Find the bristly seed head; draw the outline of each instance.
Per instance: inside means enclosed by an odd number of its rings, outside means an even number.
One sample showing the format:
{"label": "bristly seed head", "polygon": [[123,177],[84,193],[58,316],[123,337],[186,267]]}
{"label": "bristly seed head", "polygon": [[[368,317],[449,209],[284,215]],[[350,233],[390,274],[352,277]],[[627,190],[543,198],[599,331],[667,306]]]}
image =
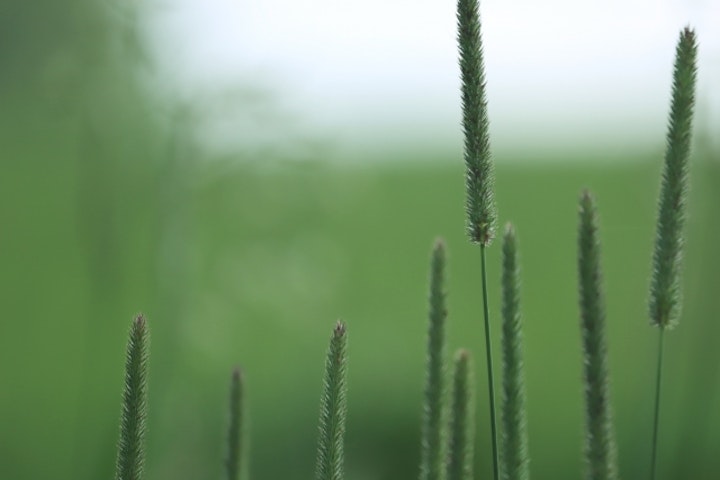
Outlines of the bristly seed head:
{"label": "bristly seed head", "polygon": [[664,168],[662,176],[661,188],[650,292],[649,313],[651,324],[663,328],[669,328],[675,325],[680,315],[681,297],[680,277],[682,264],[683,232],[688,179],[688,162],[691,144],[692,122],[695,97],[697,49],[695,33],[691,28],[685,27],[682,31],[677,45],[673,76],[672,98],[667,136]]}
{"label": "bristly seed head", "polygon": [[443,480],[445,457],[446,457],[445,438],[445,353],[446,344],[445,333],[447,318],[445,283],[445,268],[446,258],[445,243],[439,238],[435,243],[432,254],[430,271],[429,312],[426,373],[424,395],[424,402],[421,433],[420,472],[419,480]]}
{"label": "bristly seed head", "polygon": [[344,440],[347,404],[346,397],[346,349],[348,336],[345,323],[338,321],[334,328],[326,358],[323,391],[321,401],[319,435],[317,454],[316,473],[315,480],[342,480],[344,476]]}
{"label": "bristly seed head", "polygon": [[603,291],[597,214],[594,199],[588,191],[584,191],[580,200],[580,224],[578,234],[578,271],[580,306],[580,320],[584,359],[583,363],[586,407],[586,437],[585,442],[586,478],[596,480],[618,480],[617,454],[611,410],[607,350],[605,332],[605,303]]}
{"label": "bristly seed head", "polygon": [[145,317],[141,313],[132,321],[126,352],[125,375],[125,383],[123,395],[120,433],[115,480],[139,480],[143,479],[145,451],[144,441],[146,425],[147,383],[147,369],[149,334]]}
{"label": "bristly seed head", "polygon": [[502,369],[503,375],[501,416],[503,428],[501,439],[502,443],[501,470],[503,480],[527,480],[529,476],[529,465],[526,412],[526,405],[522,337],[522,319],[520,311],[520,273],[516,235],[513,225],[508,223],[503,237],[502,254],[502,274],[501,278],[502,292]]}
{"label": "bristly seed head", "polygon": [[334,336],[337,337],[342,337],[346,332],[346,327],[345,323],[339,320],[336,324],[334,330]]}
{"label": "bristly seed head", "polygon": [[468,233],[471,241],[486,246],[492,242],[495,232],[496,215],[493,188],[494,179],[493,166],[490,157],[485,77],[481,36],[481,27],[477,0],[458,0],[457,9],[459,56],[462,84],[462,97],[464,141],[464,156],[466,167],[466,180],[467,200],[466,204]]}

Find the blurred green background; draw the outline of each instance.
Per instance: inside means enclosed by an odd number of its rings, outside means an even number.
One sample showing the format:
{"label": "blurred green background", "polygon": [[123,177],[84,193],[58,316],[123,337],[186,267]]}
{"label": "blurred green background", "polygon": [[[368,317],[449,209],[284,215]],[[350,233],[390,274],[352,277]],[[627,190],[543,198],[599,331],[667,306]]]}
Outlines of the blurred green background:
{"label": "blurred green background", "polygon": [[[134,313],[146,312],[152,331],[147,477],[151,479],[222,478],[228,380],[234,364],[245,369],[249,396],[251,469],[254,480],[313,477],[317,414],[325,349],[335,319],[345,319],[350,329],[349,418],[347,433],[348,480],[413,478],[417,473],[426,322],[427,267],[432,240],[442,235],[449,245],[449,335],[452,348],[469,347],[477,360],[477,478],[488,478],[491,471],[480,312],[479,251],[465,240],[463,165],[453,152],[405,151],[403,160],[374,161],[369,165],[332,161],[327,150],[311,142],[302,155],[248,149],[221,155],[209,153],[194,140],[194,107],[147,87],[154,68],[137,37],[135,11],[86,0],[8,2],[0,7],[0,381],[0,478],[14,480],[111,478],[114,468],[126,333]],[[583,425],[580,342],[575,280],[576,199],[583,186],[596,192],[601,214],[613,396],[622,477],[643,477],[649,462],[656,332],[648,326],[645,310],[662,141],[654,149],[597,163],[602,154],[588,151],[575,161],[527,163],[498,157],[497,198],[502,223],[512,218],[519,232],[522,257],[530,450],[534,478],[580,478]],[[720,160],[701,132],[693,161],[683,320],[667,340],[660,455],[661,479],[716,479],[720,466],[720,397],[719,308],[720,260],[715,250],[720,238],[716,207],[720,201]],[[499,248],[489,249],[491,313],[498,322]]]}

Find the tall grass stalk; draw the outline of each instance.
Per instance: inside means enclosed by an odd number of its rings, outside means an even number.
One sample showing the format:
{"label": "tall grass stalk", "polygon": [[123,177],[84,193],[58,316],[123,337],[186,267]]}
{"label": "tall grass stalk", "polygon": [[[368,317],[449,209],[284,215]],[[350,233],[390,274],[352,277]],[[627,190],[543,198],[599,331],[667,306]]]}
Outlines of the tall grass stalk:
{"label": "tall grass stalk", "polygon": [[697,48],[695,32],[687,26],[682,30],[677,44],[673,75],[672,97],[667,136],[664,167],[662,178],[650,293],[649,312],[651,324],[660,328],[658,350],[650,477],[655,480],[660,407],[664,329],[672,328],[679,321],[681,302],[681,285],[680,278],[682,263],[683,231],[687,190],[693,114],[695,98]]}
{"label": "tall grass stalk", "polygon": [[605,313],[597,219],[594,201],[589,192],[584,191],[580,201],[580,222],[578,240],[578,264],[581,322],[581,328],[584,356],[584,372],[586,407],[586,427],[585,446],[586,480],[617,480],[616,446],[613,429],[610,399],[605,331]]}
{"label": "tall grass stalk", "polygon": [[500,475],[499,469],[498,443],[494,381],[494,372],[491,341],[491,330],[489,320],[489,316],[487,284],[485,245],[481,245],[481,264],[482,286],[483,308],[484,315],[485,337],[486,356],[488,383],[489,404],[493,463],[493,474],[495,480],[499,480]]}
{"label": "tall grass stalk", "polygon": [[233,370],[231,379],[228,436],[227,438],[228,446],[226,465],[227,480],[239,480],[241,469],[245,467],[241,464],[244,462],[244,399],[244,381],[241,369],[237,368]]}
{"label": "tall grass stalk", "polygon": [[347,404],[346,403],[346,356],[347,336],[346,325],[342,322],[338,322],[333,331],[326,360],[319,426],[319,437],[317,453],[316,480],[344,480],[344,440]]}
{"label": "tall grass stalk", "polygon": [[656,475],[657,455],[657,450],[659,431],[660,403],[661,395],[662,372],[664,345],[664,328],[659,328],[658,352],[657,356],[655,394],[654,403],[653,426],[650,476],[651,480],[654,480]]}
{"label": "tall grass stalk", "polygon": [[447,469],[447,480],[473,480],[473,453],[474,449],[473,436],[474,427],[473,414],[474,408],[471,357],[467,350],[460,350],[456,355],[454,364],[453,387],[451,407],[450,430]]}
{"label": "tall grass stalk", "polygon": [[445,301],[445,270],[446,256],[444,243],[438,239],[433,250],[431,264],[429,300],[429,318],[425,396],[422,430],[420,480],[442,480],[444,472],[444,460],[445,456],[443,432],[445,421],[444,417],[445,383],[445,328],[447,313]]}
{"label": "tall grass stalk", "polygon": [[149,334],[146,320],[143,315],[138,315],[133,321],[130,331],[126,354],[125,375],[120,435],[115,480],[139,480],[143,479],[144,461],[144,438],[146,427],[147,382],[147,369]]}
{"label": "tall grass stalk", "polygon": [[461,75],[464,142],[464,158],[466,166],[466,184],[467,200],[466,205],[468,234],[472,242],[480,244],[481,250],[483,303],[487,365],[494,480],[499,480],[499,470],[494,383],[490,327],[487,296],[486,248],[492,242],[495,232],[496,214],[493,189],[493,167],[490,156],[489,141],[489,122],[488,117],[479,7],[477,0],[458,0],[457,7],[459,58]]}
{"label": "tall grass stalk", "polygon": [[512,225],[508,223],[503,238],[502,305],[503,395],[501,413],[503,426],[501,460],[503,480],[529,480],[529,465],[527,441],[525,402],[526,403],[522,345],[522,327],[520,311],[520,286],[516,234]]}

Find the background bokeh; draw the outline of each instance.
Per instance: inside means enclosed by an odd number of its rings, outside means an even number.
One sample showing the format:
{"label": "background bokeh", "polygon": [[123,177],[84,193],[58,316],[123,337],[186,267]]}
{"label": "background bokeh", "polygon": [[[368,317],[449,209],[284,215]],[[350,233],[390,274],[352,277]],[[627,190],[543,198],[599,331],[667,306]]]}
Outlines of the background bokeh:
{"label": "background bokeh", "polygon": [[[412,478],[417,475],[426,322],[427,266],[433,239],[443,235],[449,246],[449,339],[453,349],[464,345],[474,353],[477,376],[477,478],[489,477],[491,472],[482,342],[479,253],[464,237],[464,185],[460,146],[444,135],[433,144],[431,128],[412,139],[407,122],[382,120],[383,129],[407,141],[378,143],[305,129],[302,112],[288,107],[277,84],[249,74],[225,89],[198,91],[169,85],[152,28],[157,10],[90,0],[6,0],[0,12],[0,478],[18,480],[45,478],[87,480],[113,476],[126,334],[133,314],[146,312],[152,329],[147,477],[151,479],[222,478],[228,382],[233,365],[244,367],[249,397],[252,479],[312,478],[318,406],[326,342],[337,317],[349,325],[349,421],[347,435],[348,480]],[[596,192],[601,215],[613,401],[623,478],[646,476],[650,450],[656,332],[647,325],[646,300],[664,130],[662,119],[653,141],[633,143],[579,144],[570,134],[536,148],[523,124],[512,147],[512,129],[499,132],[505,145],[496,156],[497,196],[501,222],[512,219],[518,229],[522,259],[530,452],[534,478],[580,478],[583,425],[580,340],[575,283],[576,199],[583,186]],[[720,466],[720,362],[718,317],[720,165],[712,95],[699,98],[688,228],[684,315],[678,328],[668,335],[659,462],[664,479],[716,479]],[[490,295],[498,349],[499,248],[489,249]],[[459,130],[459,102],[451,91],[457,114],[443,128]],[[646,138],[647,128],[637,125],[639,137]]]}

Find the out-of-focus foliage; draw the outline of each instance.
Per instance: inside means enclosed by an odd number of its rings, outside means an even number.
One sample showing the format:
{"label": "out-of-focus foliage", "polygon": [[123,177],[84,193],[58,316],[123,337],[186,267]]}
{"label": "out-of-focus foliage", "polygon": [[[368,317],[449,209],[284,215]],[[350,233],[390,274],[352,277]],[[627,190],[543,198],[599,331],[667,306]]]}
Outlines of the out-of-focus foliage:
{"label": "out-of-focus foliage", "polygon": [[[255,479],[311,478],[314,467],[318,409],[328,328],[341,316],[354,337],[348,351],[347,479],[397,479],[417,475],[426,327],[427,257],[433,239],[442,234],[448,243],[449,348],[466,347],[482,359],[477,250],[464,239],[463,159],[423,167],[400,161],[395,166],[333,167],[311,162],[281,163],[262,155],[252,163],[208,158],[192,145],[190,126],[180,108],[148,94],[143,81],[153,75],[153,63],[143,56],[132,11],[92,0],[5,0],[0,8],[0,449],[0,477],[14,480],[111,478],[115,462],[127,326],[135,313],[145,311],[153,333],[149,365],[147,477],[152,479],[221,478],[225,454],[226,382],[232,365],[241,363],[246,379],[250,469]],[[578,478],[581,468],[582,414],[580,337],[575,284],[576,197],[584,185],[597,193],[603,229],[609,359],[616,419],[620,470],[624,478],[642,477],[648,469],[655,336],[646,321],[646,293],[661,153],[610,167],[578,163],[563,167],[511,167],[498,157],[496,192],[501,222],[512,219],[522,240],[529,451],[534,478]],[[691,170],[684,321],[667,343],[661,469],[665,478],[713,479],[720,466],[715,451],[720,438],[718,411],[717,296],[720,231],[715,219],[720,179],[718,164],[696,161]],[[477,474],[487,477],[490,471],[486,395],[477,394]],[[491,312],[499,319],[500,249],[489,251]]]}
{"label": "out-of-focus foliage", "polygon": [[[157,315],[168,300],[175,264],[167,257],[177,245],[167,233],[178,223],[181,160],[167,131],[159,103],[148,96],[142,82],[151,66],[141,57],[134,13],[121,3],[80,0],[27,2],[7,0],[0,9],[0,152],[2,165],[0,215],[0,303],[3,313],[0,340],[0,408],[4,414],[0,445],[3,478],[110,478],[113,466],[106,454],[116,441],[121,377],[117,377],[121,351],[108,356],[108,347],[124,335],[128,319],[141,307]],[[155,348],[161,351],[172,339],[172,334],[158,332],[166,338]]]}

